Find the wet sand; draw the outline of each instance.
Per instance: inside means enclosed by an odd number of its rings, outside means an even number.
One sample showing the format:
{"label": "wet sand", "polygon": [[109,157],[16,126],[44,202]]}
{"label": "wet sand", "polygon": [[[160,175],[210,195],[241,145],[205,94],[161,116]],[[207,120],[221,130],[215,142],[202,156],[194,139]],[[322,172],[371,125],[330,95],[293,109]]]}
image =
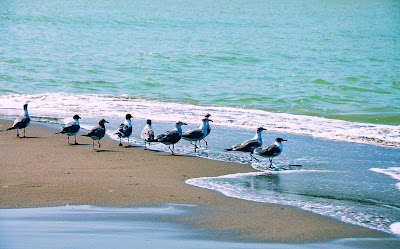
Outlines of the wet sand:
{"label": "wet sand", "polygon": [[392,236],[385,233],[353,225],[288,206],[252,202],[226,197],[216,192],[184,184],[187,179],[206,176],[216,176],[241,172],[256,171],[249,166],[182,155],[172,156],[168,153],[144,150],[143,146],[119,147],[118,142],[105,138],[101,140],[101,150],[92,151],[92,142],[90,138],[78,136],[78,145],[68,145],[66,136],[53,134],[58,130],[33,123],[27,129],[26,138],[16,138],[16,131],[4,131],[13,124],[7,120],[0,120],[0,156],[1,160],[0,175],[0,207],[5,208],[38,207],[68,205],[92,205],[118,207],[141,206],[148,206],[166,203],[195,204],[199,206],[199,211],[181,215],[174,220],[212,233],[214,239],[259,242],[302,242],[323,241],[344,238],[383,238]]}

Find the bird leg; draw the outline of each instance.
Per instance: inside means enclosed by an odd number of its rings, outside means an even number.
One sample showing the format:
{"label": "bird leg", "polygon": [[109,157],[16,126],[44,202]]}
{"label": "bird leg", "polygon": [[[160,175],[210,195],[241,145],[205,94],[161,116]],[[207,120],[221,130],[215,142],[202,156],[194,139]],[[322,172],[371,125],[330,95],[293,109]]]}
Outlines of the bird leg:
{"label": "bird leg", "polygon": [[25,127],[24,129],[24,138],[25,136]]}
{"label": "bird leg", "polygon": [[206,145],[206,147],[208,147],[208,143],[204,138],[203,140],[205,141]]}
{"label": "bird leg", "polygon": [[259,161],[257,158],[252,155],[254,153],[250,153],[250,160],[251,162],[253,158],[257,161]]}
{"label": "bird leg", "polygon": [[120,142],[119,146],[122,146],[122,140],[121,142],[122,138],[120,136]]}
{"label": "bird leg", "polygon": [[67,138],[68,144],[70,144],[69,137],[68,135]]}
{"label": "bird leg", "polygon": [[271,156],[269,159],[270,164],[269,168],[274,168],[272,162],[273,158]]}
{"label": "bird leg", "polygon": [[92,143],[93,147],[93,150],[95,150],[94,145],[94,139],[93,141],[93,145]]}
{"label": "bird leg", "polygon": [[173,148],[172,150],[169,144],[169,148],[172,153],[173,156],[174,154],[174,146],[173,144]]}
{"label": "bird leg", "polygon": [[196,149],[199,147],[196,145],[196,142],[193,144],[191,140],[190,144],[194,145],[195,147],[195,151],[196,153]]}
{"label": "bird leg", "polygon": [[100,140],[98,141],[99,147],[100,149],[101,147]]}
{"label": "bird leg", "polygon": [[20,137],[18,128],[17,131],[17,137]]}
{"label": "bird leg", "polygon": [[78,144],[76,140],[76,134],[75,137],[75,141],[74,145],[78,145]]}

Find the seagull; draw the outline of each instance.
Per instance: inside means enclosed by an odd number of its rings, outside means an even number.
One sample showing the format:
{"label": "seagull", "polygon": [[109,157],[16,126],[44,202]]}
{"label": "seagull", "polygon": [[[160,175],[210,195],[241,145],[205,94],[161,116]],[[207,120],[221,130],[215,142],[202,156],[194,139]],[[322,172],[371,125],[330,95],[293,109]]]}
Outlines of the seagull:
{"label": "seagull", "polygon": [[70,136],[75,136],[75,141],[74,145],[78,145],[78,143],[76,141],[76,135],[79,131],[80,129],[80,125],[79,121],[80,117],[78,115],[74,115],[73,117],[74,121],[68,123],[63,127],[61,127],[61,131],[54,134],[63,134],[67,135],[68,140],[68,144],[70,144],[69,139]]}
{"label": "seagull", "polygon": [[148,142],[150,148],[150,143],[154,141],[154,131],[152,129],[151,125],[152,123],[150,119],[148,119],[146,123],[146,125],[143,129],[141,134],[141,138],[145,141],[145,150],[147,149],[146,144]]}
{"label": "seagull", "polygon": [[30,123],[30,117],[28,113],[28,104],[24,104],[24,113],[22,114],[17,118],[15,120],[12,127],[8,128],[7,130],[17,129],[17,137],[20,137],[19,133],[19,129],[24,129],[24,138],[25,136],[25,129]]}
{"label": "seagull", "polygon": [[120,143],[119,146],[122,146],[122,142],[121,139],[127,137],[128,139],[128,145],[129,143],[129,138],[132,133],[132,124],[130,119],[132,118],[131,114],[127,114],[126,117],[126,119],[123,124],[120,125],[118,130],[119,131],[114,134],[117,134],[120,139]]}
{"label": "seagull", "polygon": [[[207,135],[208,122],[213,120],[207,119],[209,118],[205,118],[203,119],[202,120],[202,126],[196,129],[193,129],[182,133],[182,138],[188,141],[190,141],[191,144],[195,146],[195,153],[197,148],[196,142],[201,140],[205,138]],[[194,144],[192,143],[194,140]]]}
{"label": "seagull", "polygon": [[[208,121],[207,124],[207,133],[206,137],[207,136],[209,135],[211,131],[211,127]],[[210,115],[211,116],[208,112],[205,116],[205,118],[212,122],[214,121],[210,120],[209,119]],[[208,144],[206,140],[204,139],[206,138],[203,138],[204,142],[205,142],[207,147],[208,147]],[[199,140],[199,145],[201,146],[200,142]]]}
{"label": "seagull", "polygon": [[281,153],[283,149],[283,146],[282,141],[287,141],[287,140],[280,138],[276,138],[275,141],[275,143],[270,145],[259,148],[256,148],[254,151],[255,154],[260,156],[269,158],[270,164],[270,168],[272,168],[272,161],[273,157],[279,156]]}
{"label": "seagull", "polygon": [[94,149],[94,140],[98,140],[99,148],[101,147],[100,141],[105,135],[105,131],[106,131],[104,123],[108,123],[109,122],[103,119],[100,119],[99,121],[99,125],[95,127],[90,131],[86,134],[81,136],[85,136],[90,137],[93,139],[93,151]]}
{"label": "seagull", "polygon": [[[157,136],[153,142],[160,142],[166,145],[168,145],[172,153],[173,156],[174,154],[174,144],[176,144],[181,139],[182,135],[182,130],[181,126],[183,125],[187,125],[187,124],[180,121],[179,121],[175,123],[175,129],[165,132],[164,133]],[[173,148],[170,147],[171,143],[173,146]]]}
{"label": "seagull", "polygon": [[252,154],[253,154],[254,149],[258,148],[258,147],[262,146],[262,141],[261,132],[266,129],[262,127],[258,127],[255,136],[251,139],[247,140],[241,143],[236,144],[231,147],[233,148],[225,149],[225,151],[237,151],[250,152],[250,160],[251,162],[253,157],[254,158],[257,160]]}

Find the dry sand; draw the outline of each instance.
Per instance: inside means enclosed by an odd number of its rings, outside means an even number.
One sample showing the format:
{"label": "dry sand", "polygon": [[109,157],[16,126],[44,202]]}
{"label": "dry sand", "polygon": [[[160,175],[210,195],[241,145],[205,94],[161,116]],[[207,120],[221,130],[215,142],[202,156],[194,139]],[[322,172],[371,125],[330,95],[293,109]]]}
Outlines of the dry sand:
{"label": "dry sand", "polygon": [[169,153],[144,150],[142,146],[126,147],[119,147],[118,142],[105,138],[101,141],[102,147],[100,151],[93,151],[91,138],[77,136],[80,145],[68,145],[66,136],[54,134],[56,130],[36,124],[31,124],[27,129],[27,138],[16,138],[16,131],[5,131],[13,122],[0,119],[0,208],[35,207],[80,204],[111,206],[134,206],[167,203],[199,204],[199,212],[181,216],[178,221],[206,230],[218,232],[219,239],[250,241],[298,242],[319,241],[340,238],[390,237],[389,234],[349,224],[288,206],[252,202],[226,197],[216,192],[184,184],[187,179],[206,176],[216,176],[234,173],[255,171],[250,166],[181,155],[173,156]]}

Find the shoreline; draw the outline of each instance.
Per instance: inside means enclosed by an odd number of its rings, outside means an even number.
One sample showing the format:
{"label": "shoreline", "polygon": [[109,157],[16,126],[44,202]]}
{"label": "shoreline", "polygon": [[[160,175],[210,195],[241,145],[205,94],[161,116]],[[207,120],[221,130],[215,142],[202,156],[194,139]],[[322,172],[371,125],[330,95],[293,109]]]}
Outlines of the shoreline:
{"label": "shoreline", "polygon": [[215,231],[227,240],[261,242],[308,242],[323,241],[344,238],[390,238],[394,235],[350,224],[289,206],[253,202],[226,197],[217,192],[196,187],[185,183],[187,179],[257,171],[247,165],[212,160],[184,155],[171,156],[170,153],[144,150],[142,146],[119,147],[117,142],[106,137],[101,140],[102,151],[92,151],[92,140],[78,135],[78,141],[81,145],[74,146],[68,145],[66,136],[53,134],[57,131],[42,124],[32,123],[27,129],[27,138],[16,138],[15,131],[4,131],[13,124],[8,120],[0,120],[0,156],[2,163],[0,181],[0,208],[43,207],[69,205],[90,205],[119,207],[140,206],[150,206],[164,203],[191,204],[199,205],[199,213],[180,216],[179,222],[210,231]]}

